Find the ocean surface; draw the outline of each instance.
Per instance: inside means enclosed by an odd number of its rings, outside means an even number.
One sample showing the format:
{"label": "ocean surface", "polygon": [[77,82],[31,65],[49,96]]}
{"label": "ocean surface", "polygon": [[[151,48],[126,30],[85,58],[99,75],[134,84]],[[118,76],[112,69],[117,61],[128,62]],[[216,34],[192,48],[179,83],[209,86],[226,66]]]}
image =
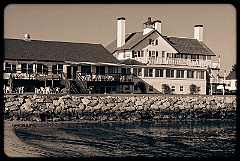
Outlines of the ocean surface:
{"label": "ocean surface", "polygon": [[97,123],[61,122],[41,122],[30,124],[22,124],[14,126],[14,131],[19,138],[26,143],[34,147],[37,147],[40,155],[40,157],[230,157],[235,155],[236,143],[236,122],[227,120],[207,120],[203,121],[192,121],[184,122],[174,121],[170,122],[164,121],[160,121],[156,123],[147,122],[127,123],[110,122],[106,123]]}

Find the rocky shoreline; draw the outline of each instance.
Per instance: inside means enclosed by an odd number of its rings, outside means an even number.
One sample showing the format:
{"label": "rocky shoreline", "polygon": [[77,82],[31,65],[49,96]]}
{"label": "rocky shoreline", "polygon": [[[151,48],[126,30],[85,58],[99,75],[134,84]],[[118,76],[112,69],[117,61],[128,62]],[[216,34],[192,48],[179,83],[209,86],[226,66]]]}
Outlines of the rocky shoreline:
{"label": "rocky shoreline", "polygon": [[4,109],[4,119],[7,120],[34,121],[98,121],[139,121],[148,120],[152,121],[165,120],[192,120],[215,119],[236,119],[236,110],[237,104],[235,95],[231,96],[176,96],[152,95],[154,96],[146,95],[138,95],[126,96],[122,95],[104,96],[93,96],[89,95],[83,96],[68,95],[68,94],[59,96],[55,95],[21,95],[4,95],[3,101]]}

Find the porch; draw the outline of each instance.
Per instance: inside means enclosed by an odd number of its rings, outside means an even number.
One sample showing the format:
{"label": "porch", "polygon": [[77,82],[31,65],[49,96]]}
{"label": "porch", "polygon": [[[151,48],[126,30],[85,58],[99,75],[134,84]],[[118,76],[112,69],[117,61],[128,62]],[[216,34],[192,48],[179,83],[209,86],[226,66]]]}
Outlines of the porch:
{"label": "porch", "polygon": [[197,67],[203,67],[212,66],[211,61],[212,60],[195,59],[176,58],[170,58],[154,57],[135,57],[134,59],[140,62],[147,64],[170,65],[188,66]]}

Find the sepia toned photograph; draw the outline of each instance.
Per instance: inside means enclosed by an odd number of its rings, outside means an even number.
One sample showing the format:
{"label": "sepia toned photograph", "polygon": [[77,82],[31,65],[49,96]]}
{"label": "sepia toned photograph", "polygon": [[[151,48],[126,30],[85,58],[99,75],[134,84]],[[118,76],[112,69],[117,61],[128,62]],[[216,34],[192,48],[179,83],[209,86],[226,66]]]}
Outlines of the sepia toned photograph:
{"label": "sepia toned photograph", "polygon": [[4,8],[3,71],[3,152],[6,158],[84,158],[88,157],[127,158],[141,157],[145,158],[156,157],[236,157],[236,129],[237,87],[236,34],[236,8],[230,4],[9,4]]}

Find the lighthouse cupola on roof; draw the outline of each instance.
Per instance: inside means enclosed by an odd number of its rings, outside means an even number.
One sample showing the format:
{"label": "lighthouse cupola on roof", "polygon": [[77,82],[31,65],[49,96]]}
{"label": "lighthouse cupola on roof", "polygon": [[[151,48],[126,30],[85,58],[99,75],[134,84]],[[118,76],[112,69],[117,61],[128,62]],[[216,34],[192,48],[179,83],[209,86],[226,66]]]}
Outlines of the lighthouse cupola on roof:
{"label": "lighthouse cupola on roof", "polygon": [[143,23],[143,35],[144,35],[155,29],[154,27],[154,23],[155,22],[151,21],[151,16],[150,18],[149,16],[147,21]]}

